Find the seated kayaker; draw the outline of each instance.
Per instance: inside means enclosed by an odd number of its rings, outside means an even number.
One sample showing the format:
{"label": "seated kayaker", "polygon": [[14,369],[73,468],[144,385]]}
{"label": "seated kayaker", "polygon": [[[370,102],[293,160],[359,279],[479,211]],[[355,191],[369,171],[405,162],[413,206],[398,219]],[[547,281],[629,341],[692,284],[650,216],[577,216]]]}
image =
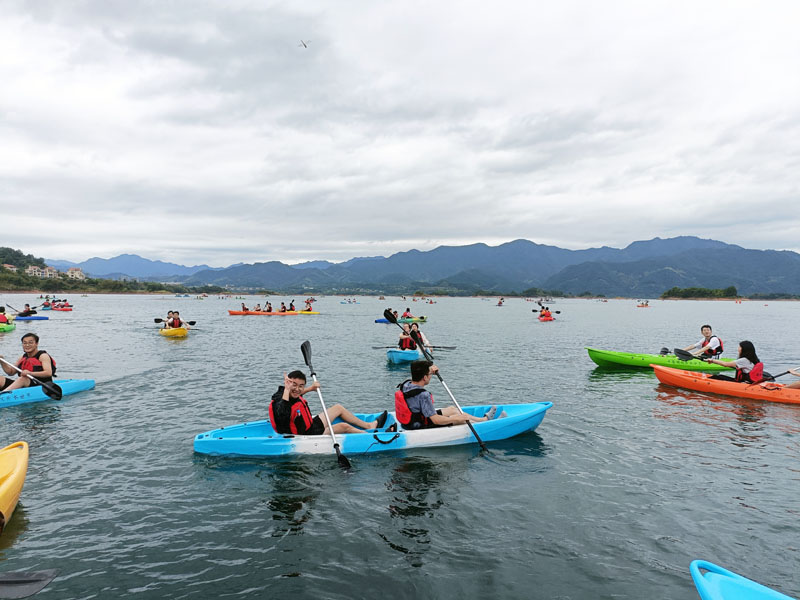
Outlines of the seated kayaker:
{"label": "seated kayaker", "polygon": [[312,303],[311,300],[306,300],[305,303],[305,311],[309,312],[313,311]]}
{"label": "seated kayaker", "polygon": [[[438,367],[429,361],[425,360],[418,360],[411,363],[411,379],[405,381],[398,385],[398,389],[395,395],[395,412],[397,421],[401,424],[404,429],[420,429],[443,426],[464,424],[468,422],[482,422],[495,418],[497,406],[492,406],[483,417],[476,417],[459,411],[454,405],[440,409],[435,409],[432,394],[424,388],[430,381],[431,377],[438,372]],[[504,411],[498,418],[507,416]]]}
{"label": "seated kayaker", "polygon": [[249,312],[251,310],[245,305],[246,304],[242,302],[241,305],[241,310],[245,312]]}
{"label": "seated kayaker", "polygon": [[763,364],[758,358],[754,346],[750,341],[744,340],[739,343],[738,353],[738,357],[734,362],[726,361],[710,358],[705,360],[710,363],[736,368],[736,374],[735,378],[719,374],[711,375],[711,379],[741,382],[752,383],[756,383],[762,380],[763,376]]}
{"label": "seated kayaker", "polygon": [[[327,423],[321,413],[313,417],[303,394],[321,388],[317,381],[306,388],[306,376],[302,371],[296,370],[288,374],[284,373],[284,384],[273,394],[269,410],[270,422],[277,433],[300,435],[321,435],[330,433]],[[326,411],[331,423],[339,417],[343,422],[333,424],[333,433],[362,433],[366,430],[384,427],[389,412],[384,411],[376,421],[364,422],[338,403]]]}
{"label": "seated kayaker", "polygon": [[701,326],[702,339],[694,344],[682,349],[690,352],[694,355],[704,358],[717,358],[723,353],[723,344],[720,338],[713,334],[711,326],[706,324]]}
{"label": "seated kayaker", "polygon": [[[786,385],[785,387],[795,389],[800,389],[800,381]],[[800,370],[794,369],[789,369],[788,372],[793,375],[797,377],[800,377]]]}
{"label": "seated kayaker", "polygon": [[273,312],[273,310],[272,306],[270,302],[267,302],[264,312]]}
{"label": "seated kayaker", "polygon": [[172,318],[167,321],[165,327],[169,329],[172,328],[181,328],[190,329],[190,327],[180,316],[179,311],[172,311]]}
{"label": "seated kayaker", "polygon": [[0,323],[6,324],[9,323],[8,317],[5,313],[5,308],[4,306],[0,306]]}
{"label": "seated kayaker", "polygon": [[289,306],[288,311],[294,312],[296,310],[293,301],[291,301]]}
{"label": "seated kayaker", "polygon": [[37,312],[36,310],[31,308],[29,304],[25,304],[25,305],[24,309],[20,312],[19,311],[18,316],[23,317],[30,316],[36,314]]}
{"label": "seated kayaker", "polygon": [[[420,329],[418,323],[412,323],[410,328],[412,332],[416,333],[423,346],[429,350],[427,351],[431,351],[431,344]],[[414,337],[412,333],[412,339]]]}
{"label": "seated kayaker", "polygon": [[170,322],[171,323],[173,319],[173,311],[171,310],[167,312],[167,317],[163,322],[163,328],[166,329],[171,328]]}
{"label": "seated kayaker", "polygon": [[413,316],[410,310],[410,307],[407,307],[405,311],[403,312],[402,317],[403,318],[413,318]]}
{"label": "seated kayaker", "polygon": [[253,311],[257,312],[261,312],[261,307],[260,303],[254,306]]}
{"label": "seated kayaker", "polygon": [[[40,381],[50,382],[55,374],[56,370],[56,362],[46,351],[38,349],[39,337],[33,333],[27,333],[21,337],[23,354],[16,363],[17,368],[23,372],[14,380],[7,377],[0,377],[0,390],[7,392],[16,389],[40,385]],[[9,376],[19,373],[4,362],[1,367]],[[34,381],[27,376],[33,375],[38,381]]]}
{"label": "seated kayaker", "polygon": [[400,350],[417,350],[417,345],[415,341],[411,335],[410,325],[407,323],[402,324],[403,329],[399,336],[398,346]]}
{"label": "seated kayaker", "polygon": [[284,302],[281,302],[281,306],[278,312],[284,313],[282,312],[287,312],[287,309]]}

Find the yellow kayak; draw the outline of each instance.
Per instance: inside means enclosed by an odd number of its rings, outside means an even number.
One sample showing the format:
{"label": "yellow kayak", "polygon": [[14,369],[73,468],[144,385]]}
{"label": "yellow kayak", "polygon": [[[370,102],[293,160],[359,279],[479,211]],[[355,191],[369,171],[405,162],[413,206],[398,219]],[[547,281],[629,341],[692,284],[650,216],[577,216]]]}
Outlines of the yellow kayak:
{"label": "yellow kayak", "polygon": [[27,442],[19,441],[0,450],[0,534],[5,527],[14,511],[24,484],[27,471],[29,450]]}
{"label": "yellow kayak", "polygon": [[163,336],[168,337],[186,337],[188,334],[188,330],[183,327],[175,328],[159,329],[159,333]]}

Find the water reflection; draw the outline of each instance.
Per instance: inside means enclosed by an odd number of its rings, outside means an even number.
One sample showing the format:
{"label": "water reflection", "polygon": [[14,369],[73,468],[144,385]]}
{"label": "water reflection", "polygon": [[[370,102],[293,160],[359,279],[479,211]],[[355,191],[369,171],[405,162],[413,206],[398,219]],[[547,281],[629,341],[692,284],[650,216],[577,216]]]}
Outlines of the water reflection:
{"label": "water reflection", "polygon": [[269,535],[273,537],[284,537],[288,535],[298,535],[303,533],[304,527],[313,517],[312,509],[320,492],[309,484],[309,477],[314,475],[314,470],[299,461],[281,462],[270,465],[271,468],[257,472],[255,477],[271,481],[272,489],[269,493],[269,498],[264,502],[271,513],[271,518],[274,522],[273,527]]}
{"label": "water reflection", "polygon": [[464,461],[449,463],[421,457],[410,457],[401,460],[393,470],[386,487],[393,495],[387,510],[392,518],[397,520],[398,532],[402,538],[393,542],[387,534],[379,534],[391,549],[401,553],[412,567],[423,567],[423,556],[430,549],[431,537],[428,521],[435,517],[438,510],[447,504],[446,494],[453,491],[451,479],[455,469],[459,472],[463,471],[468,463]]}
{"label": "water reflection", "polygon": [[588,378],[590,382],[600,382],[604,383],[646,379],[654,377],[652,369],[648,369],[633,367],[626,368],[625,366],[615,367],[604,367],[596,366],[589,374]]}

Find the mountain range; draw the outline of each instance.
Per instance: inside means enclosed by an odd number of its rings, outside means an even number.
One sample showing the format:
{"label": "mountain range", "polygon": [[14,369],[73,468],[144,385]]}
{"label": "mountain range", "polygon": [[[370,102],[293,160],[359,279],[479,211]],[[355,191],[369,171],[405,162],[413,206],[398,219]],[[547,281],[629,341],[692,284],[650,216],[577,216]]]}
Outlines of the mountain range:
{"label": "mountain range", "polygon": [[[291,266],[277,261],[212,268],[202,265],[189,267],[145,259],[135,255],[124,255],[110,259],[95,259],[75,264],[94,277],[120,272],[135,277],[202,285],[210,284],[242,289],[267,289],[286,292],[405,293],[417,291],[463,294],[481,291],[501,293],[522,292],[534,289],[610,296],[655,297],[672,287],[723,288],[734,285],[740,294],[769,293],[800,294],[800,254],[788,251],[752,250],[718,241],[689,236],[637,241],[622,249],[607,247],[571,250],[520,239],[496,246],[479,243],[465,246],[441,246],[429,251],[410,250],[385,257],[360,257],[338,264],[318,260]],[[67,261],[45,261],[58,268]]]}

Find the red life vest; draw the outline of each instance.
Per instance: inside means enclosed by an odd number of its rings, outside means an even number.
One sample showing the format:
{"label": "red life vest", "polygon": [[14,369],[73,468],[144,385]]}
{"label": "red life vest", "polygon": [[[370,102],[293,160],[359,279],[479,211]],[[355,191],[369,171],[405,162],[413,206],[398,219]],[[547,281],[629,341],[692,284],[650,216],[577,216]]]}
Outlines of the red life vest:
{"label": "red life vest", "polygon": [[[711,336],[716,337],[719,342],[719,346],[715,349],[709,349],[703,352],[704,354],[710,357],[721,355],[723,351],[723,343],[721,339],[717,336]],[[709,344],[710,340],[706,340],[704,339],[702,343],[701,347],[705,347]]]}
{"label": "red life vest", "polygon": [[[303,435],[311,428],[313,420],[313,416],[307,403],[303,397],[299,397],[290,405],[289,432],[295,435]],[[270,403],[269,411],[270,421],[275,429],[279,433],[287,433],[285,429],[285,423],[278,423],[274,416],[273,407],[273,403]],[[298,430],[296,421],[297,417],[301,419],[303,430]]]}
{"label": "red life vest", "polygon": [[178,319],[174,318],[169,322],[170,327],[173,328],[178,328],[182,327],[181,319],[179,317]]}
{"label": "red life vest", "polygon": [[[40,350],[32,357],[30,357],[25,354],[21,357],[17,363],[17,367],[21,370],[26,370],[32,372],[40,372],[44,370],[44,367],[41,361],[39,360],[42,354],[47,354],[45,350]],[[56,370],[56,362],[54,358],[50,356],[52,367],[52,376],[55,376]]]}
{"label": "red life vest", "polygon": [[[405,392],[401,389],[406,382],[411,380],[407,380],[400,384],[395,394],[395,413],[397,421],[406,429],[424,428],[435,426],[432,421],[421,413],[411,411],[407,403],[407,399],[411,398],[425,391],[424,388],[415,388]],[[434,395],[430,394],[432,404]],[[414,425],[419,422],[419,427]]]}
{"label": "red life vest", "polygon": [[0,323],[7,323],[9,322],[7,316],[4,314],[0,314]]}
{"label": "red life vest", "polygon": [[401,350],[413,350],[417,349],[417,345],[415,341],[410,337],[400,337],[398,345]]}
{"label": "red life vest", "polygon": [[735,380],[739,382],[759,383],[763,378],[763,362],[758,362],[753,367],[749,373],[745,374],[742,369],[737,369]]}

